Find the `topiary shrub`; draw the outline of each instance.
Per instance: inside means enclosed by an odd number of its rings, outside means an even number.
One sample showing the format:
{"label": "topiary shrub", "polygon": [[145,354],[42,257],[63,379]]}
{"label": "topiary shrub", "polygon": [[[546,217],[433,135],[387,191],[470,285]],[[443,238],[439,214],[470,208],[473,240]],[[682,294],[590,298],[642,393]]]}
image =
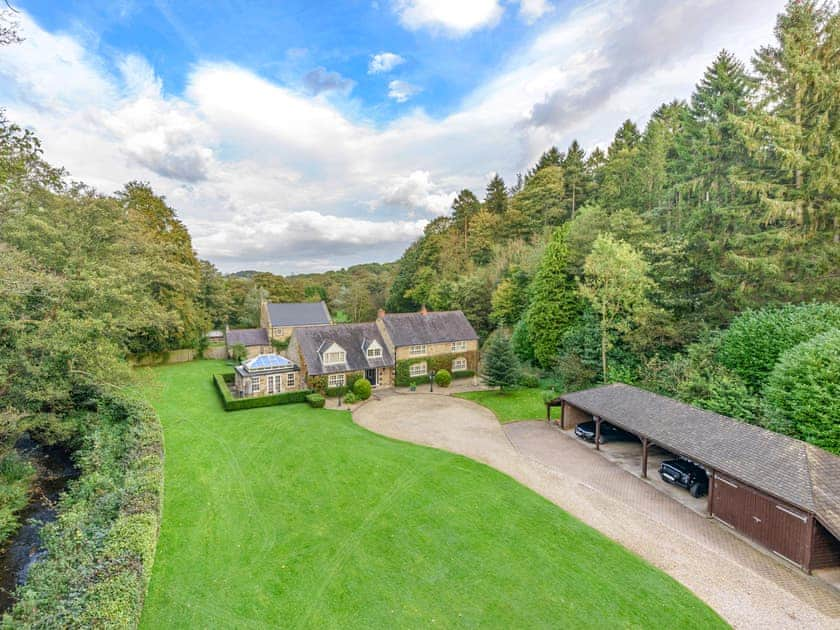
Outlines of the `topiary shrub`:
{"label": "topiary shrub", "polygon": [[322,395],[315,393],[306,395],[306,401],[310,407],[315,408],[323,408],[325,405],[325,399]]}
{"label": "topiary shrub", "polygon": [[768,427],[806,441],[836,454],[840,454],[840,424],[837,419],[840,406],[840,328],[817,336],[796,346],[782,355],[769,377],[764,391]]}
{"label": "topiary shrub", "polygon": [[750,389],[757,391],[761,389],[780,356],[789,349],[822,333],[840,327],[840,306],[832,304],[806,304],[763,309],[756,311],[746,311],[734,319],[729,327],[722,335],[717,356],[718,361],[740,377]]}
{"label": "topiary shrub", "polygon": [[344,402],[347,404],[353,404],[357,402],[358,400],[357,396],[351,391],[345,394],[344,398]]}
{"label": "topiary shrub", "polygon": [[435,378],[435,384],[441,387],[449,387],[452,380],[452,376],[450,372],[444,369],[436,371]]}
{"label": "topiary shrub", "polygon": [[366,400],[371,397],[372,389],[372,384],[365,378],[359,378],[354,383],[352,387],[352,391],[359,400]]}

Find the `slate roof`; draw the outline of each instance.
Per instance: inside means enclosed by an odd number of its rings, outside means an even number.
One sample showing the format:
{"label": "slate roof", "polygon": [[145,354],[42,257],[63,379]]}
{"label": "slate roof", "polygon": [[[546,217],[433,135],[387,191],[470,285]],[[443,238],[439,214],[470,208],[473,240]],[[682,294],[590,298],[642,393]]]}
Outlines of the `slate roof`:
{"label": "slate roof", "polygon": [[395,346],[403,346],[461,341],[478,339],[477,334],[465,316],[462,311],[430,311],[425,314],[421,313],[404,313],[384,314],[383,322]]}
{"label": "slate roof", "polygon": [[237,344],[242,344],[247,347],[252,346],[269,346],[270,343],[266,329],[260,328],[254,328],[252,329],[232,329],[227,331],[226,336],[226,342],[229,347]]}
{"label": "slate roof", "polygon": [[[344,324],[298,328],[293,333],[310,375],[317,375],[394,366],[394,361],[375,323]],[[323,366],[320,351],[329,347],[333,342],[344,348],[347,361],[343,364]],[[382,358],[367,359],[366,350],[373,339],[382,347]]]}
{"label": "slate roof", "polygon": [[561,400],[620,427],[646,437],[664,448],[728,475],[800,508],[815,514],[825,527],[840,538],[840,458],[802,441],[715,413],[699,409],[673,399],[624,384],[617,383],[560,396]]}
{"label": "slate roof", "polygon": [[331,320],[328,309],[324,301],[319,302],[297,303],[267,303],[269,322],[272,327],[318,325],[329,324]]}

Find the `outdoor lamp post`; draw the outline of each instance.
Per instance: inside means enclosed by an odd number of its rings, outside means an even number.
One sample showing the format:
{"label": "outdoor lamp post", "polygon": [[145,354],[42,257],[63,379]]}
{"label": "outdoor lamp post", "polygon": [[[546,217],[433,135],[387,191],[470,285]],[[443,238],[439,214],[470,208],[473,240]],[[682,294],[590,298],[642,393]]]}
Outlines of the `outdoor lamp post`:
{"label": "outdoor lamp post", "polygon": [[429,373],[430,387],[430,392],[434,392],[433,391],[434,378],[436,373],[434,370]]}

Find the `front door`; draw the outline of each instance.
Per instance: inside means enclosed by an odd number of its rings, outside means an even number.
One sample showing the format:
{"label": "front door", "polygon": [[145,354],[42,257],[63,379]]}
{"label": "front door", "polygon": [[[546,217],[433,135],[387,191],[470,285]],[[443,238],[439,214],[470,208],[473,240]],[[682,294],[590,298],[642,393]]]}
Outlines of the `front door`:
{"label": "front door", "polygon": [[370,382],[373,387],[377,385],[377,369],[365,369],[365,378]]}

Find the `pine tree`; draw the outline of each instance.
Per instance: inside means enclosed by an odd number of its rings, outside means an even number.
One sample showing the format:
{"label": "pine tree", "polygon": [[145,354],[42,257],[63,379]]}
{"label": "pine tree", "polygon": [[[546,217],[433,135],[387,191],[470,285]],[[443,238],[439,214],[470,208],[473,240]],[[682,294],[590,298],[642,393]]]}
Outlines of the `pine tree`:
{"label": "pine tree", "polygon": [[543,153],[537,162],[528,172],[525,178],[525,184],[531,178],[535,176],[541,169],[548,167],[558,167],[562,165],[564,158],[563,154],[553,145],[551,148]]}
{"label": "pine tree", "polygon": [[566,196],[570,218],[574,218],[576,209],[584,204],[591,189],[591,178],[585,163],[585,152],[580,146],[577,140],[573,140],[567,151],[562,163],[566,192]]}
{"label": "pine tree", "polygon": [[529,336],[537,362],[543,367],[549,367],[556,359],[560,340],[563,334],[574,322],[579,313],[580,305],[577,295],[574,279],[569,272],[569,251],[567,241],[569,229],[567,224],[555,230],[545,250],[531,286],[529,304],[525,317]]}
{"label": "pine tree", "polygon": [[506,211],[508,203],[507,191],[503,180],[497,173],[488,184],[484,201],[485,208],[493,214],[501,215]]}
{"label": "pine tree", "polygon": [[453,217],[456,225],[461,233],[463,239],[465,256],[469,256],[469,251],[470,223],[472,218],[480,209],[480,202],[472,192],[467,189],[463,189],[452,203]]}
{"label": "pine tree", "polygon": [[503,390],[516,384],[519,376],[519,368],[517,359],[511,347],[510,340],[502,334],[492,336],[483,352],[481,374],[487,386],[498,387]]}

